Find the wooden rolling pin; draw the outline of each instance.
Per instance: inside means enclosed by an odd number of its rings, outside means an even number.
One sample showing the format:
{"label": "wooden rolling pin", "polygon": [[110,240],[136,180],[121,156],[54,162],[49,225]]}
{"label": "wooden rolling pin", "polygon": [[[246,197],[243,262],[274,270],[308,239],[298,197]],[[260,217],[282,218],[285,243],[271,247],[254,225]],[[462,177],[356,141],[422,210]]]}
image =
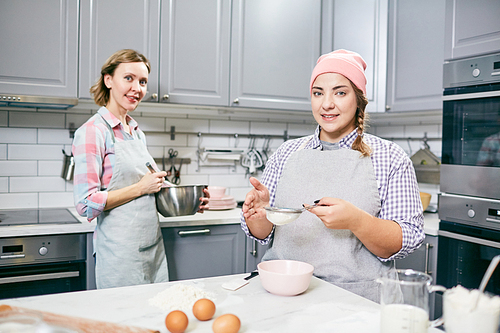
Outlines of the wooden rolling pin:
{"label": "wooden rolling pin", "polygon": [[159,331],[113,323],[94,320],[84,318],[67,316],[41,311],[6,305],[0,305],[0,312],[5,311],[12,311],[21,313],[25,312],[34,313],[41,316],[45,323],[55,325],[59,325],[78,330],[84,333],[159,333]]}

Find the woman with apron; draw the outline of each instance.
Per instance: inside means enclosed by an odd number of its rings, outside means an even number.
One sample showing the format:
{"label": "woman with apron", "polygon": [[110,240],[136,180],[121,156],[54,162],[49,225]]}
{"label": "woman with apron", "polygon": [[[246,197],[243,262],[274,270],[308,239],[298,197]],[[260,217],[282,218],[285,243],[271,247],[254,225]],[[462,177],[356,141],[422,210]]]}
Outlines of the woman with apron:
{"label": "woman with apron", "polygon": [[[90,90],[97,105],[101,106],[97,113],[93,116],[75,132],[72,151],[75,159],[74,192],[77,211],[90,221],[97,218],[94,246],[96,257],[96,288],[106,288],[168,281],[168,270],[162,235],[155,203],[155,193],[161,190],[166,172],[150,173],[146,166],[147,161],[156,167],[154,160],[147,150],[145,134],[138,128],[137,122],[127,113],[135,110],[146,93],[148,78],[150,71],[150,63],[143,55],[133,50],[125,49],[117,52],[110,57],[102,67],[100,78]],[[202,199],[200,210],[204,209],[208,199]]]}
{"label": "woman with apron", "polygon": [[[422,207],[413,165],[404,151],[395,144],[364,132],[366,116],[365,109],[367,104],[366,91],[365,62],[359,54],[344,50],[337,50],[319,58],[313,71],[310,83],[311,103],[313,115],[318,125],[313,135],[287,141],[280,146],[267,163],[261,181],[251,177],[250,181],[254,188],[247,194],[242,209],[242,227],[248,236],[270,246],[262,260],[287,259],[308,262],[314,266],[314,275],[331,283],[374,301],[379,299],[378,284],[374,281],[385,271],[394,267],[394,259],[403,258],[416,249],[424,240]],[[295,221],[286,225],[276,226],[266,219],[265,206],[297,208],[313,203],[319,205],[305,212]]]}

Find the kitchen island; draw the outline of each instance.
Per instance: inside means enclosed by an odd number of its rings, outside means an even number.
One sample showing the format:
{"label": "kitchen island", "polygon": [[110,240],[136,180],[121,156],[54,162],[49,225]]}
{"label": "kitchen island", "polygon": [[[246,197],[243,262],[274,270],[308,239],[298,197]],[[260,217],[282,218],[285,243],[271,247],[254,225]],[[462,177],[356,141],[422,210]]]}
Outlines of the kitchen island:
{"label": "kitchen island", "polygon": [[[314,277],[307,291],[301,295],[290,297],[277,296],[269,293],[262,287],[259,277],[252,279],[248,285],[235,291],[224,290],[221,284],[237,277],[243,277],[247,274],[225,276],[137,286],[97,290],[2,300],[0,303],[54,313],[153,329],[163,333],[167,332],[164,321],[168,311],[163,310],[149,304],[149,299],[178,283],[196,287],[214,295],[214,302],[217,308],[214,318],[226,313],[232,313],[239,317],[242,324],[239,333],[290,332],[360,332],[375,333],[379,332],[380,305]],[[198,321],[190,311],[185,311],[189,319],[189,323],[186,333],[194,332],[210,332],[214,319],[204,322]],[[437,329],[429,328],[430,333],[442,332]]]}

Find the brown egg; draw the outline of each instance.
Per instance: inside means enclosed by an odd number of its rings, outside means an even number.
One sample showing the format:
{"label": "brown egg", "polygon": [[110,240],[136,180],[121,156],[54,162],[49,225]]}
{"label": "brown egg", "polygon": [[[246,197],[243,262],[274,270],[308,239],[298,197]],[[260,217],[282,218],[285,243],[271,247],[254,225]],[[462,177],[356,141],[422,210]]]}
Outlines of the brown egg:
{"label": "brown egg", "polygon": [[204,298],[198,300],[194,303],[192,311],[193,311],[193,314],[198,320],[203,321],[210,320],[213,316],[215,313],[216,309],[215,305],[211,300]]}
{"label": "brown egg", "polygon": [[240,319],[236,316],[232,314],[226,314],[219,316],[214,322],[212,326],[213,332],[216,333],[236,333],[239,331],[241,324]]}
{"label": "brown egg", "polygon": [[183,312],[179,310],[174,310],[169,313],[166,317],[165,321],[166,327],[171,333],[183,333],[186,329],[188,325],[188,319],[187,315]]}

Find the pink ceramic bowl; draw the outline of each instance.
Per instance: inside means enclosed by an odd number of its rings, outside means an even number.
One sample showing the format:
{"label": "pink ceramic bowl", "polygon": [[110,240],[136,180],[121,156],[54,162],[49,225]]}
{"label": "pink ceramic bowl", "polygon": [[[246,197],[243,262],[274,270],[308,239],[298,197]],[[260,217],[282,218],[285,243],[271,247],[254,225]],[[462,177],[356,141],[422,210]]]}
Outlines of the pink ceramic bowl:
{"label": "pink ceramic bowl", "polygon": [[304,262],[291,260],[271,260],[259,263],[257,266],[262,286],[269,292],[276,295],[285,296],[292,296],[300,294],[308,289],[314,269],[312,265]]}
{"label": "pink ceramic bowl", "polygon": [[214,199],[218,199],[222,198],[225,194],[226,190],[226,187],[218,186],[208,186],[208,190],[210,195],[210,198]]}

